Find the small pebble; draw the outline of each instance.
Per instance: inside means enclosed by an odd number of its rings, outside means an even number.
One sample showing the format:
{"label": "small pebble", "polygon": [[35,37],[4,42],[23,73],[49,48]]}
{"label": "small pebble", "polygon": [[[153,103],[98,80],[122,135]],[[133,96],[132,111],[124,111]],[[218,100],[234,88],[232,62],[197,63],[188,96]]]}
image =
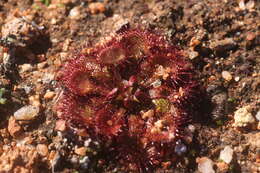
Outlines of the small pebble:
{"label": "small pebble", "polygon": [[66,129],[66,122],[63,120],[57,120],[55,128],[55,130],[61,131],[65,131]]}
{"label": "small pebble", "polygon": [[246,7],[248,10],[252,10],[254,8],[255,4],[254,0],[251,0],[246,3]]}
{"label": "small pebble", "polygon": [[40,107],[41,106],[40,99],[39,95],[34,95],[29,97],[30,104],[36,107]]}
{"label": "small pebble", "polygon": [[54,74],[50,73],[45,73],[43,77],[42,76],[42,80],[43,84],[48,84],[52,81],[54,80],[55,76]]}
{"label": "small pebble", "polygon": [[17,123],[16,119],[12,116],[9,118],[8,125],[8,132],[9,132],[11,136],[16,137],[22,132],[22,130],[21,126]]}
{"label": "small pebble", "polygon": [[241,79],[239,78],[241,77],[237,76],[233,79],[237,82]]}
{"label": "small pebble", "polygon": [[206,157],[201,157],[203,158],[197,158],[196,161],[198,164],[198,170],[202,173],[215,173],[214,169],[213,168],[213,161],[210,159]]}
{"label": "small pebble", "polygon": [[38,153],[43,156],[47,156],[49,151],[48,152],[48,147],[44,144],[38,144],[36,148]]}
{"label": "small pebble", "polygon": [[190,47],[194,47],[200,44],[202,42],[195,37],[192,37],[189,45]]}
{"label": "small pebble", "polygon": [[199,56],[199,53],[195,51],[191,50],[188,51],[189,59],[191,59],[192,60]]}
{"label": "small pebble", "polygon": [[195,126],[190,124],[189,126],[188,124],[188,128],[193,134],[195,132],[196,128]]}
{"label": "small pebble", "polygon": [[87,151],[87,148],[85,147],[79,147],[81,148],[76,148],[75,151],[75,153],[81,156],[85,156]]}
{"label": "small pebble", "polygon": [[22,64],[24,65],[20,65],[19,68],[20,69],[19,72],[22,73],[32,71],[32,67],[33,68],[31,64]]}
{"label": "small pebble", "polygon": [[217,162],[216,164],[218,168],[219,171],[222,172],[227,172],[229,168],[229,165],[224,162]]}
{"label": "small pebble", "polygon": [[80,8],[79,7],[75,7],[71,9],[69,13],[69,18],[75,20],[76,20],[80,19],[81,15],[80,17]]}
{"label": "small pebble", "polygon": [[51,24],[53,25],[57,24],[57,20],[58,21],[56,18],[52,18],[50,21]]}
{"label": "small pebble", "polygon": [[255,39],[256,35],[253,33],[251,32],[247,34],[246,39],[246,40],[251,41]]}
{"label": "small pebble", "polygon": [[44,96],[44,99],[51,99],[55,96],[55,92],[51,91],[47,91]]}
{"label": "small pebble", "polygon": [[175,147],[175,153],[176,153],[180,156],[187,152],[187,148],[185,144],[184,144],[180,141],[178,141]]}
{"label": "small pebble", "polygon": [[45,60],[44,62],[38,63],[37,66],[38,69],[42,69],[46,67],[47,65],[48,67],[48,64]]}
{"label": "small pebble", "polygon": [[70,39],[66,39],[63,44],[62,49],[63,52],[65,52],[69,50],[69,46],[70,46],[72,40]]}
{"label": "small pebble", "polygon": [[220,153],[219,159],[224,161],[224,162],[228,164],[232,161],[233,155],[233,149],[229,146],[225,146],[225,147]]}
{"label": "small pebble", "polygon": [[222,77],[227,81],[231,81],[232,79],[232,74],[231,76],[230,72],[226,71],[222,71]]}
{"label": "small pebble", "polygon": [[33,138],[30,136],[26,137],[25,137],[23,141],[24,141],[24,143],[28,145],[33,143]]}
{"label": "small pebble", "polygon": [[39,107],[35,106],[29,105],[27,106],[25,106],[21,108],[14,113],[14,116],[16,120],[23,120],[21,121],[31,120],[35,118],[37,116],[38,116],[39,111]]}
{"label": "small pebble", "polygon": [[239,3],[239,7],[241,10],[245,10],[246,9],[244,0],[240,0]]}
{"label": "small pebble", "polygon": [[249,108],[249,106],[245,106],[241,108],[240,108],[236,111],[235,111],[234,115],[234,119],[235,121],[233,125],[233,126],[238,127],[244,127],[250,124],[255,122],[255,120],[251,113],[249,111],[250,106]]}
{"label": "small pebble", "polygon": [[98,2],[94,2],[89,4],[89,9],[91,13],[92,14],[103,13],[105,11],[105,7],[104,3]]}
{"label": "small pebble", "polygon": [[88,139],[85,141],[84,140],[84,145],[85,147],[89,147],[89,146],[92,141],[90,138]]}

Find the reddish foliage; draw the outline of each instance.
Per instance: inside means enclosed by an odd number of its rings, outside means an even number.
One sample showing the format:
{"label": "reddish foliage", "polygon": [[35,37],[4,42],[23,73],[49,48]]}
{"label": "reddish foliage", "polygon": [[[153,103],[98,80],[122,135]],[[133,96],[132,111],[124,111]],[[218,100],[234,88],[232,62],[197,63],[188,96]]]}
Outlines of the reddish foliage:
{"label": "reddish foliage", "polygon": [[96,46],[88,51],[83,51],[70,60],[60,72],[58,79],[64,90],[61,98],[58,103],[58,113],[59,117],[66,120],[73,125],[81,128],[85,128],[91,137],[104,142],[108,139],[112,141],[109,151],[115,155],[117,160],[122,160],[133,169],[144,170],[159,165],[164,161],[175,161],[177,156],[174,150],[177,141],[182,140],[185,134],[183,129],[187,124],[196,111],[200,100],[200,88],[193,76],[193,71],[190,64],[184,59],[181,52],[175,47],[167,43],[162,36],[150,32],[139,30],[128,30],[120,33],[115,36],[109,41],[101,45]]}

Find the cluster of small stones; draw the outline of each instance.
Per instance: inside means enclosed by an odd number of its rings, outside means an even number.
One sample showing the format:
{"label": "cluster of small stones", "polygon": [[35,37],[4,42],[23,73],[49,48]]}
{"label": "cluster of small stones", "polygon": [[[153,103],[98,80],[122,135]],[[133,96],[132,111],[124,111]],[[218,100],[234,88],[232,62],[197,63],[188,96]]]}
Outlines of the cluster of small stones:
{"label": "cluster of small stones", "polygon": [[63,90],[57,105],[58,117],[65,120],[71,126],[85,129],[91,139],[97,140],[105,145],[110,140],[110,144],[107,150],[111,157],[128,166],[129,169],[146,171],[151,168],[159,166],[164,162],[175,162],[182,150],[185,152],[181,144],[185,144],[185,128],[196,113],[201,99],[201,90],[199,85],[195,78],[190,63],[185,60],[181,51],[177,48],[167,43],[164,37],[151,32],[136,29],[121,31],[114,36],[108,41],[92,48],[85,48],[68,61],[57,75]]}

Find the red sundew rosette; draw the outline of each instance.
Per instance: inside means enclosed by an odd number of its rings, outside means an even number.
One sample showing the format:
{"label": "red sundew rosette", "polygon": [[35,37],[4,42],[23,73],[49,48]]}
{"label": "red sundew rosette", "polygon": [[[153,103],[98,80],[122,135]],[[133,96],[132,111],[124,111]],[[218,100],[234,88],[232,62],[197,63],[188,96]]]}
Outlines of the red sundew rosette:
{"label": "red sundew rosette", "polygon": [[[116,147],[109,150],[117,153],[118,157],[131,163],[140,169],[140,165],[151,166],[158,165],[163,161],[169,160],[174,161],[176,157],[173,151],[176,141],[182,139],[185,134],[183,128],[187,125],[191,118],[199,103],[200,91],[200,87],[193,77],[193,71],[189,62],[184,59],[182,53],[175,47],[167,43],[163,37],[150,32],[139,30],[127,30],[116,35],[106,42],[91,49],[86,53],[81,53],[69,61],[60,72],[59,78],[60,84],[64,87],[63,94],[58,104],[59,117],[68,121],[72,124],[86,129],[90,133],[90,137],[105,139],[112,139],[113,143]],[[151,116],[141,116],[149,111]],[[143,155],[137,154],[143,151]],[[128,150],[128,154],[123,153]]]}

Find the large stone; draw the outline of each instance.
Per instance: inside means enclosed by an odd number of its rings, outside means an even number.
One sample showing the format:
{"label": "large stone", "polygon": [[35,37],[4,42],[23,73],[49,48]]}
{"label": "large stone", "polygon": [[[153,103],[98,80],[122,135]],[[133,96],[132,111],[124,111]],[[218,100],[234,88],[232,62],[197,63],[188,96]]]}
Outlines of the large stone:
{"label": "large stone", "polygon": [[232,161],[233,155],[233,150],[230,146],[226,146],[220,153],[219,159],[223,161],[228,164]]}
{"label": "large stone", "polygon": [[234,119],[235,121],[233,125],[236,127],[244,127],[250,124],[255,122],[255,120],[251,113],[249,111],[250,107],[249,106],[245,106],[245,107],[240,108],[236,111],[235,111],[234,115]]}
{"label": "large stone", "polygon": [[206,157],[201,157],[203,158],[197,158],[196,161],[198,164],[198,170],[202,173],[215,173],[214,169],[213,168],[213,161],[210,159]]}
{"label": "large stone", "polygon": [[26,121],[34,119],[37,115],[38,116],[39,111],[39,107],[30,105],[26,106],[25,106],[16,111],[14,114],[15,119],[18,120]]}
{"label": "large stone", "polygon": [[22,128],[21,127],[17,122],[16,120],[13,116],[9,118],[8,126],[8,130],[11,136],[16,137],[22,132]]}

